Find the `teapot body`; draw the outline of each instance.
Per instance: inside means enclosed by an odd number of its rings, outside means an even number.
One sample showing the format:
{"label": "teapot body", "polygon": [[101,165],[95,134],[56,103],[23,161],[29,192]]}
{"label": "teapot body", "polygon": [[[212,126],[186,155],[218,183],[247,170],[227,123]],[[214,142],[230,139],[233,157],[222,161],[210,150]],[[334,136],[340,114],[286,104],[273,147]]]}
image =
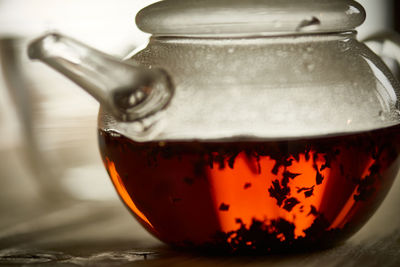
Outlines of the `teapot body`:
{"label": "teapot body", "polygon": [[399,85],[378,57],[355,39],[353,33],[249,38],[193,38],[153,37],[147,47],[127,60],[152,68],[161,67],[169,73],[176,89],[170,104],[163,110],[129,123],[116,120],[103,109],[99,115],[99,144],[104,163],[119,194],[128,208],[149,231],[168,244],[179,247],[234,252],[260,251],[264,253],[327,246],[343,241],[362,226],[381,203],[396,176],[400,162],[400,134],[398,106]]}

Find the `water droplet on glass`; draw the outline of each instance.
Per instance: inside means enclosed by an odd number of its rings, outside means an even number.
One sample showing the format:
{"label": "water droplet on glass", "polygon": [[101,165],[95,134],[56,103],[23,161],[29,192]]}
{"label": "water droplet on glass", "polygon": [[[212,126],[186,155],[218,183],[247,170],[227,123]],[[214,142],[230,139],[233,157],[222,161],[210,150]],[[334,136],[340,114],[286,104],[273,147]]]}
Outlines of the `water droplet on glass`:
{"label": "water droplet on glass", "polygon": [[273,21],[273,24],[275,28],[280,28],[282,25],[281,21],[277,20]]}
{"label": "water droplet on glass", "polygon": [[306,66],[308,71],[311,72],[315,70],[315,65],[313,64],[307,64],[307,66]]}
{"label": "water droplet on glass", "polygon": [[120,134],[113,131],[111,131],[109,132],[112,137],[121,137],[121,135]]}
{"label": "water droplet on glass", "polygon": [[340,52],[344,52],[350,49],[348,40],[342,40],[344,41],[340,41],[339,44],[339,48]]}
{"label": "water droplet on glass", "polygon": [[288,53],[286,51],[278,50],[277,52],[277,56],[282,57],[287,57]]}
{"label": "water droplet on glass", "polygon": [[387,120],[386,119],[385,115],[383,111],[379,111],[379,118],[383,121]]}
{"label": "water droplet on glass", "polygon": [[301,21],[296,29],[296,31],[301,32],[305,32],[317,30],[321,24],[321,21],[317,18],[314,15],[313,17],[305,19]]}

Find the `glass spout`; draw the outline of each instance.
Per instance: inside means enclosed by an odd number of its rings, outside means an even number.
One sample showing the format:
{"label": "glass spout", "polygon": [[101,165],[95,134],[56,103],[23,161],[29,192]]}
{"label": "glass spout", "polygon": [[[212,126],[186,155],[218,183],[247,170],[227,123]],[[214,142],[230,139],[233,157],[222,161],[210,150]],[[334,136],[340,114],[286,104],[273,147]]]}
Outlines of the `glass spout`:
{"label": "glass spout", "polygon": [[59,34],[51,33],[34,40],[28,47],[28,54],[31,59],[38,59],[63,74],[84,89],[98,101],[106,109],[119,120],[126,121],[132,121],[143,118],[160,110],[167,106],[173,94],[173,87],[171,79],[164,70],[157,68],[149,69],[145,67],[121,61],[83,44],[73,39]]}

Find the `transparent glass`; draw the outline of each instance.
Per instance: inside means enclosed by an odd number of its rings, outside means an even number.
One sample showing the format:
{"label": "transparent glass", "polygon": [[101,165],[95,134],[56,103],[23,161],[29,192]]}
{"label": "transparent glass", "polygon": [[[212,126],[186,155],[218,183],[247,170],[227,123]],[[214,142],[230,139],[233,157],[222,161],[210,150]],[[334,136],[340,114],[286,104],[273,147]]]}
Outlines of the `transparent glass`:
{"label": "transparent glass", "polygon": [[400,161],[400,120],[398,107],[399,85],[380,58],[355,39],[354,33],[348,33],[299,36],[224,39],[206,38],[152,38],[148,46],[128,59],[147,67],[162,67],[172,77],[175,87],[175,95],[166,109],[151,116],[129,123],[117,121],[103,109],[99,116],[99,143],[104,162],[117,190],[124,202],[142,224],[157,237],[173,246],[230,252],[275,252],[328,246],[341,242],[361,227],[375,211],[388,191],[397,173]]}
{"label": "transparent glass", "polygon": [[310,136],[333,135],[364,131],[388,127],[398,123],[400,116],[398,112],[398,83],[383,62],[363,44],[357,41],[353,33],[297,36],[225,39],[187,38],[152,38],[148,46],[130,59],[134,63],[151,68],[156,66],[165,69],[173,79],[176,91],[167,109],[144,119],[127,123],[119,122],[105,112],[100,112],[100,128],[112,129],[137,141],[172,140],[212,140],[245,138],[258,139],[283,139]]}

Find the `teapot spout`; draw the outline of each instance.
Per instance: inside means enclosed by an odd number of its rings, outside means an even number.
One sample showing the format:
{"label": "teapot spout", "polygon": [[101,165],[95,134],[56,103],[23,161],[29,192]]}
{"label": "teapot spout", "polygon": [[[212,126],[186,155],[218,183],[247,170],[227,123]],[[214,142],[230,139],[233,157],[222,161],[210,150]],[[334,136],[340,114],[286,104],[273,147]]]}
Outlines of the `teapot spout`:
{"label": "teapot spout", "polygon": [[140,119],[152,114],[166,107],[173,95],[173,87],[172,82],[169,76],[164,70],[157,68],[150,69],[142,66],[121,61],[99,51],[89,47],[73,39],[59,34],[51,33],[34,40],[28,47],[28,54],[30,58],[40,60],[64,75],[80,86],[96,99],[106,109],[118,120],[127,121],[132,121]]}

